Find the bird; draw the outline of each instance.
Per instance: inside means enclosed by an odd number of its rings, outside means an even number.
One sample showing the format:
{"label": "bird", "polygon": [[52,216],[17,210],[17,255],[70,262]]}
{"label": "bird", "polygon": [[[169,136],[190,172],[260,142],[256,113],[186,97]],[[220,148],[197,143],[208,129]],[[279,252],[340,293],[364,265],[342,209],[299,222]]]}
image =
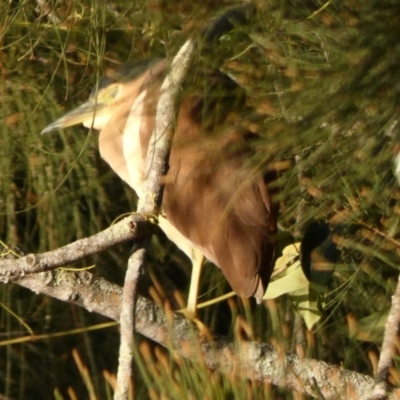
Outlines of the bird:
{"label": "bird", "polygon": [[[218,69],[205,66],[191,69],[180,92],[174,137],[169,159],[169,168],[163,179],[164,190],[159,225],[169,239],[173,242],[191,259],[193,266],[187,305],[187,315],[196,316],[200,275],[205,258],[220,268],[235,293],[244,298],[254,297],[259,304],[267,288],[277,255],[276,235],[279,206],[274,199],[277,173],[272,169],[264,171],[252,162],[255,152],[253,144],[260,139],[259,135],[241,126],[238,122],[246,109],[246,92],[238,83]],[[136,62],[122,69],[112,78],[107,78],[93,89],[88,101],[49,125],[41,133],[45,133],[79,124],[99,131],[99,150],[102,157],[122,180],[126,182],[140,198],[145,180],[146,155],[155,122],[155,114],[161,86],[170,66],[167,59],[155,59]]]}

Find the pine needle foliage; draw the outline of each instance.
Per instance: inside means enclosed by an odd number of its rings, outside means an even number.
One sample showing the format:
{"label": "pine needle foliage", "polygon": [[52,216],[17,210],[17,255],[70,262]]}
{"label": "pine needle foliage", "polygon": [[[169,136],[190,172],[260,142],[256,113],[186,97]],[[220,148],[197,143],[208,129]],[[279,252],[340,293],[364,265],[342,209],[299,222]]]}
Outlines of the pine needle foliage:
{"label": "pine needle foliage", "polygon": [[[388,309],[400,266],[400,190],[393,172],[393,159],[399,150],[400,32],[396,16],[400,15],[400,4],[396,0],[366,1],[275,0],[259,2],[254,23],[225,35],[199,58],[201,62],[217,67],[235,79],[247,91],[248,112],[237,116],[237,122],[261,134],[255,146],[254,167],[264,169],[276,167],[282,171],[276,188],[281,206],[280,229],[292,239],[312,220],[324,220],[331,224],[341,255],[329,292],[324,318],[303,343],[306,355],[372,375],[383,329],[374,329]],[[189,35],[196,35],[211,17],[234,2],[175,0],[98,1],[94,0],[30,1],[1,1],[0,11],[0,239],[28,253],[53,249],[106,228],[120,214],[135,209],[136,199],[131,190],[116,177],[98,155],[96,135],[80,127],[44,137],[38,134],[48,123],[87,99],[91,90],[106,73],[128,60],[173,56]],[[104,371],[116,371],[118,331],[111,330],[83,334],[63,340],[50,339],[41,342],[0,347],[0,394],[17,399],[52,398],[55,389],[55,398],[87,398],[88,388],[73,359],[72,349],[76,347],[91,375],[90,392],[98,398],[110,398],[110,387],[105,382]],[[137,398],[277,398],[291,398],[291,394],[214,373],[168,353],[143,339],[137,354],[139,369],[135,390]],[[15,286],[0,286],[0,333],[2,340],[26,335],[26,330],[10,309],[37,334],[85,326],[103,320],[74,307],[29,293]],[[244,333],[236,328],[238,318],[246,321],[255,340],[278,342],[292,352],[298,339],[295,314],[287,297],[269,303],[269,309],[238,300],[205,310],[201,317],[213,329],[233,337]],[[145,294],[153,279],[177,284],[184,291],[189,271],[187,260],[161,236],[150,257],[152,262],[141,286]],[[121,246],[84,263],[97,265],[96,273],[120,284],[130,246]],[[210,298],[228,289],[221,274],[212,267],[206,269],[202,290]],[[203,382],[211,382],[204,393]],[[363,324],[363,318],[377,316]],[[47,365],[40,372],[36,365]]]}

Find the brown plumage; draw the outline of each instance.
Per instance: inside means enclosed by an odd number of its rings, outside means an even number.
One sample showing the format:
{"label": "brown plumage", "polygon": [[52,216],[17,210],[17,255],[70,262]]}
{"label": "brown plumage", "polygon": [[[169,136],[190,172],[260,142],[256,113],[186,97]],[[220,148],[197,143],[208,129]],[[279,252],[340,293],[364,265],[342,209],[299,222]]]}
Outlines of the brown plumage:
{"label": "brown plumage", "polygon": [[[273,171],[263,175],[251,164],[253,152],[251,145],[258,135],[237,126],[229,116],[243,112],[245,105],[245,93],[235,82],[218,70],[195,70],[187,79],[182,93],[173,144],[169,162],[170,167],[164,179],[165,186],[160,225],[170,239],[175,242],[193,261],[198,251],[220,268],[235,292],[242,297],[254,297],[260,302],[268,283],[276,257],[275,241],[278,207],[272,200],[269,185],[275,178]],[[44,132],[82,122],[87,126],[92,126],[93,110],[97,107],[93,127],[100,129],[99,146],[101,155],[117,174],[124,180],[141,196],[141,187],[145,179],[144,172],[145,160],[150,139],[154,126],[155,112],[159,91],[167,70],[166,59],[149,66],[145,72],[126,83],[112,85],[105,89],[114,93],[111,102],[103,103],[99,94],[97,101],[91,100],[89,105],[80,106],[85,118],[77,118],[78,111],[74,111],[49,126]],[[90,119],[86,112],[91,108],[92,112]]]}

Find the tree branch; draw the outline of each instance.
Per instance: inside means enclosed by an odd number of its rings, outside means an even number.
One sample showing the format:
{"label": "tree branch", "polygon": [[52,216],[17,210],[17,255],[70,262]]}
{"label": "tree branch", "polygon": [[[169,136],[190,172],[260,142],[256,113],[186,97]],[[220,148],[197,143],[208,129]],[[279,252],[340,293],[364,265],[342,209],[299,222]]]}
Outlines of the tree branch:
{"label": "tree branch", "polygon": [[[205,341],[200,342],[193,333],[197,331],[194,324],[179,314],[170,312],[166,314],[150,300],[138,296],[136,310],[136,330],[142,335],[176,352],[195,363],[205,363],[207,367],[221,372],[277,385],[303,393],[316,398],[333,399],[367,399],[374,386],[374,380],[370,377],[316,360],[300,358],[293,354],[283,355],[275,351],[270,345],[263,343],[247,342],[233,343],[222,337],[216,338],[213,342]],[[65,301],[74,303],[112,319],[118,321],[120,313],[122,290],[118,285],[112,284],[101,278],[95,280],[89,272],[52,271],[18,278],[13,278],[13,282],[34,291]]]}
{"label": "tree branch", "polygon": [[143,238],[144,234],[143,230],[145,222],[141,215],[133,215],[125,218],[111,227],[106,229],[101,232],[86,238],[81,239],[55,250],[39,254],[29,254],[18,259],[0,259],[0,277],[4,280],[12,277],[53,270],[61,266],[65,266],[108,249],[112,246],[126,241]]}

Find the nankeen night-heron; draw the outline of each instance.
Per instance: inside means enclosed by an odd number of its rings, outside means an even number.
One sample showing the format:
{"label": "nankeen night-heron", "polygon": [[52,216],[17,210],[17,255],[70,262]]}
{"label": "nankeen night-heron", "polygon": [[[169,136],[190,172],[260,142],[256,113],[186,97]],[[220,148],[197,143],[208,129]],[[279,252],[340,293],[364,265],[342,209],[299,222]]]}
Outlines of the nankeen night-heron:
{"label": "nankeen night-heron", "polygon": [[[241,297],[254,297],[260,303],[266,290],[276,257],[275,237],[277,226],[278,205],[272,201],[271,183],[276,177],[273,171],[262,173],[251,162],[254,151],[253,143],[259,135],[240,127],[237,121],[245,106],[245,95],[242,88],[220,71],[200,68],[191,71],[181,92],[178,116],[175,122],[175,133],[169,161],[169,169],[164,179],[164,192],[159,225],[169,239],[173,242],[192,260],[193,268],[187,311],[194,314],[196,310],[199,278],[204,256],[220,268],[234,291]],[[87,127],[99,130],[99,147],[101,156],[121,178],[131,186],[140,198],[145,178],[145,165],[147,150],[154,126],[156,106],[163,80],[168,70],[168,61],[164,60],[140,63],[125,76],[115,82],[109,81],[94,91],[87,102],[46,127],[42,133],[82,123]]]}

